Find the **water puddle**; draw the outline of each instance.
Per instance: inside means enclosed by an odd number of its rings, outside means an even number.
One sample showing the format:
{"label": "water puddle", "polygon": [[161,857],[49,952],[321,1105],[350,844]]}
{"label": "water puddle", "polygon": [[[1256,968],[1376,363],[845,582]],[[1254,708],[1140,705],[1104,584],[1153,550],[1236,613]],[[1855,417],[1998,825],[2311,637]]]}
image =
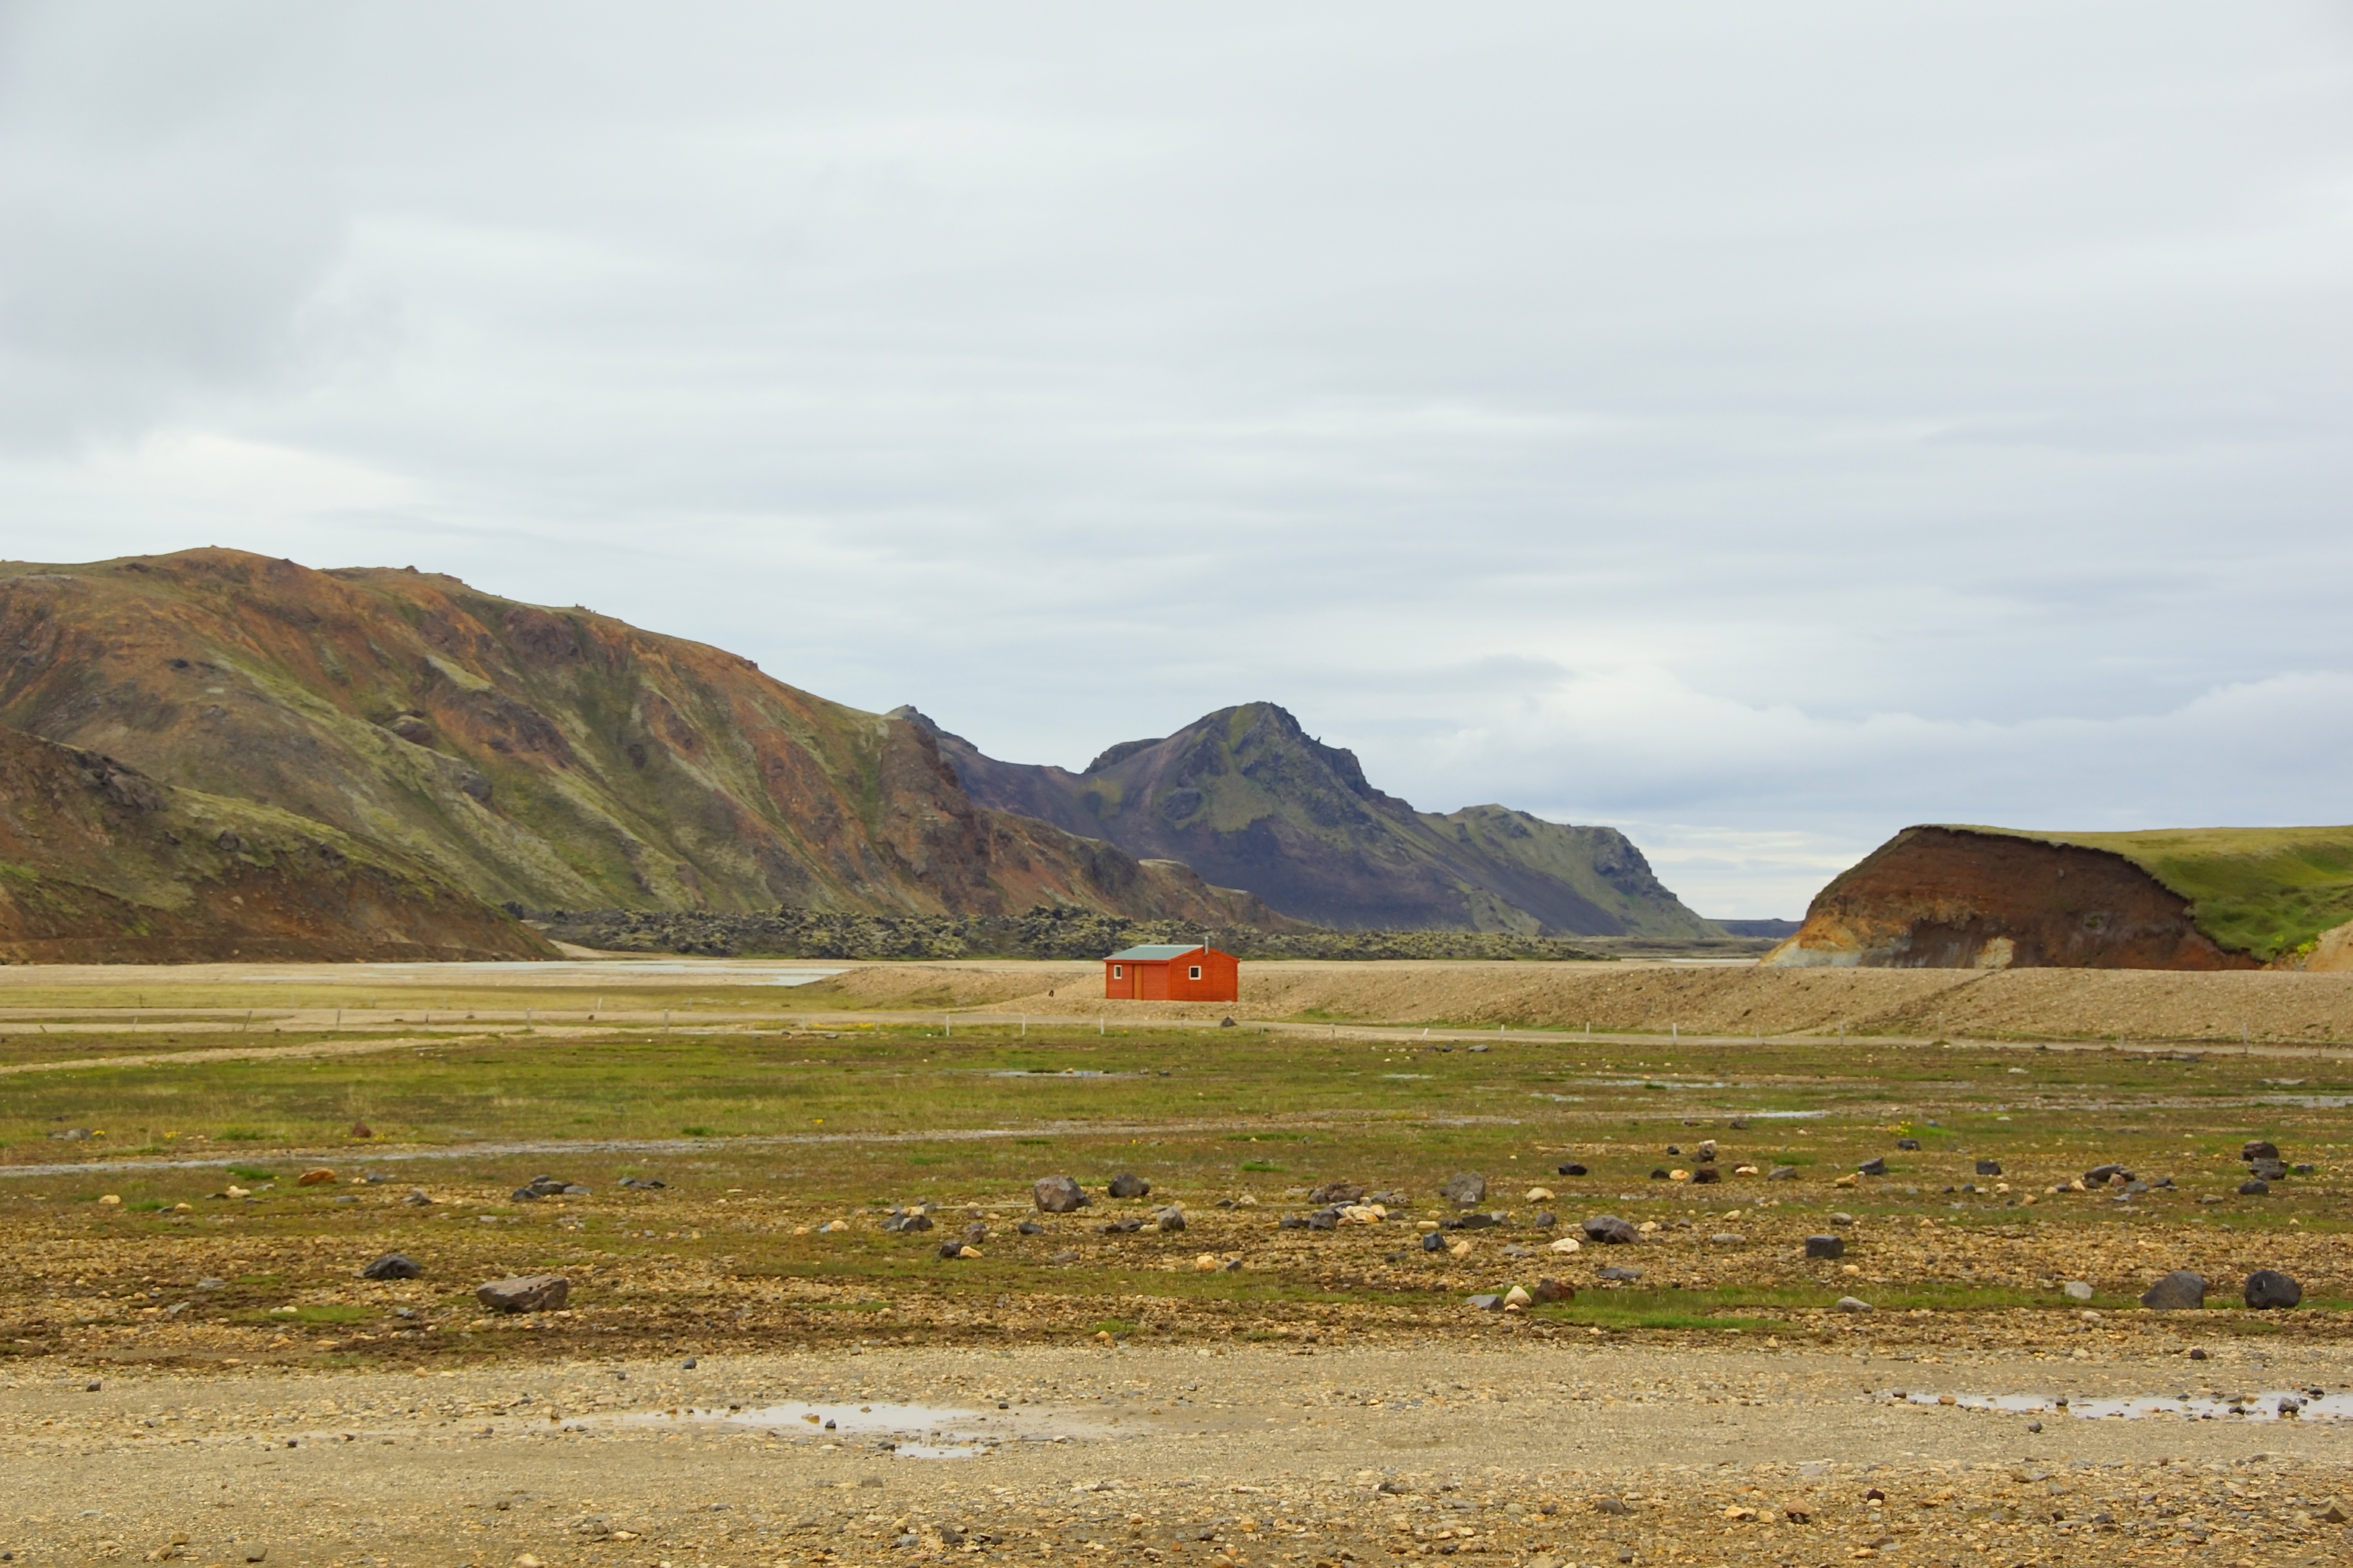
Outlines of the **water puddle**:
{"label": "water puddle", "polygon": [[[2201,1420],[2353,1419],[2353,1393],[2316,1394],[2309,1390],[2284,1390],[2243,1396],[2179,1394],[2173,1396],[2139,1395],[2113,1398],[2039,1396],[2020,1394],[1962,1394],[1950,1396],[1956,1407],[2023,1414],[2066,1415],[2087,1419],[2110,1418],[2136,1419],[2163,1415]],[[1917,1392],[1901,1394],[1909,1405],[1939,1405],[1947,1396]]]}
{"label": "water puddle", "polygon": [[1060,1443],[1113,1436],[1107,1428],[1041,1409],[990,1411],[902,1404],[811,1404],[797,1402],[737,1409],[691,1406],[593,1419],[596,1424],[623,1429],[702,1427],[708,1429],[773,1432],[909,1458],[955,1459],[977,1458],[1008,1443]]}
{"label": "water puddle", "polygon": [[1147,1078],[1155,1075],[1145,1071],[1122,1071],[1097,1069],[1065,1068],[1061,1069],[984,1069],[979,1076],[1005,1079],[1108,1079]]}

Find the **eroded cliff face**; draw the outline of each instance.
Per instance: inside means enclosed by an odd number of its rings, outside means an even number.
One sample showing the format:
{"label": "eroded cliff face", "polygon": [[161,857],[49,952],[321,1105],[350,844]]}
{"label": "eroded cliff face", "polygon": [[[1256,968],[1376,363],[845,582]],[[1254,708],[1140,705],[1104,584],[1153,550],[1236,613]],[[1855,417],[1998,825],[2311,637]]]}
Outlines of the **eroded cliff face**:
{"label": "eroded cliff face", "polygon": [[483,960],[554,958],[554,949],[534,931],[441,878],[343,834],[273,809],[171,788],[113,760],[11,730],[0,730],[0,958],[9,962],[165,963],[246,960]]}
{"label": "eroded cliff face", "polygon": [[2210,970],[2263,967],[2253,956],[2224,949],[2196,928],[2188,901],[2124,857],[2107,851],[1959,828],[1910,826],[1833,881],[1814,900],[1799,931],[1762,961],[1772,965],[1913,968],[2070,967]]}
{"label": "eroded cliff face", "polygon": [[925,727],[832,703],[767,677],[742,657],[593,614],[515,603],[413,568],[321,572],[236,551],[203,550],[74,566],[0,565],[0,722],[115,756],[170,784],[274,806],[386,847],[492,901],[547,908],[758,910],[782,905],[848,910],[998,913],[1058,901],[1137,916],[1247,921],[1259,909],[1176,868],[1146,867],[1121,850],[974,803]]}

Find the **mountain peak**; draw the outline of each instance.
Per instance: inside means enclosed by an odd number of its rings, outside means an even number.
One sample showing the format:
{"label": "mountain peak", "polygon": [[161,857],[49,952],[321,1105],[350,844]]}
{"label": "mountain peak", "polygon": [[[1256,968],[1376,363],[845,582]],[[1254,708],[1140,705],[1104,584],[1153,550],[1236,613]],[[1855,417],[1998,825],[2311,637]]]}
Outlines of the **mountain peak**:
{"label": "mountain peak", "polygon": [[1105,749],[1082,773],[997,762],[966,742],[942,739],[942,752],[977,801],[1114,843],[1138,857],[1180,860],[1214,883],[1246,889],[1285,915],[1345,928],[1462,929],[1578,934],[1715,935],[1718,932],[1660,886],[1641,853],[1614,828],[1562,826],[1504,806],[1479,806],[1448,816],[1421,813],[1372,784],[1353,751],[1323,743],[1278,703],[1261,700],[1219,709],[1163,738],[1127,741]]}

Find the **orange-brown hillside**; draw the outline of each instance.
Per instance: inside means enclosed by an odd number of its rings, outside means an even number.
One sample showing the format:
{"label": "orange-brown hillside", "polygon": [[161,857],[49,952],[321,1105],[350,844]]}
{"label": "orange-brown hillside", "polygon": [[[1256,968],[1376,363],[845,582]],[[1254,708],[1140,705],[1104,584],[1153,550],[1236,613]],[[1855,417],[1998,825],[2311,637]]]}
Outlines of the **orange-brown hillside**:
{"label": "orange-brown hillside", "polygon": [[211,549],[79,565],[0,564],[0,723],[109,754],[175,785],[281,808],[422,862],[484,899],[538,907],[749,910],[783,904],[852,910],[997,913],[1056,900],[1130,915],[1221,921],[1265,920],[1257,900],[1208,887],[1187,870],[972,803],[923,727],[830,703],[765,676],[743,658],[589,613],[519,604],[415,569],[313,570],[239,552]]}
{"label": "orange-brown hillside", "polygon": [[554,956],[554,950],[530,928],[431,873],[331,828],[267,807],[170,788],[107,757],[0,729],[0,957],[9,962],[205,962],[235,959],[307,960],[525,959]]}

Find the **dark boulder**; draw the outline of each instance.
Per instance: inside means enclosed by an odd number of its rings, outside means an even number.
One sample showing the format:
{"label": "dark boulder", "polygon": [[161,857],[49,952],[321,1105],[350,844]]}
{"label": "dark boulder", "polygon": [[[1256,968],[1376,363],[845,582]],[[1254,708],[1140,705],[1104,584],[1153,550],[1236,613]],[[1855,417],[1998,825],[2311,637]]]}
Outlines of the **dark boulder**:
{"label": "dark boulder", "polygon": [[2282,1271],[2265,1268],[2257,1270],[2248,1276],[2242,1290],[2247,1308],[2258,1310],[2291,1309],[2299,1305],[2302,1298],[2301,1285],[2291,1276]]}
{"label": "dark boulder", "polygon": [[1582,1221],[1580,1228],[1587,1238],[1597,1243],[1610,1245],[1639,1243],[1640,1232],[1632,1224],[1616,1215],[1601,1215],[1588,1217]]}
{"label": "dark boulder", "polygon": [[361,1272],[361,1278],[373,1280],[416,1279],[424,1273],[420,1265],[402,1253],[393,1252],[382,1256],[366,1266]]}
{"label": "dark boulder", "polygon": [[1440,1196],[1459,1207],[1471,1208],[1484,1198],[1487,1185],[1483,1177],[1476,1173],[1461,1173],[1449,1178],[1440,1188]]}
{"label": "dark boulder", "polygon": [[1053,1175],[1038,1179],[1033,1185],[1033,1200],[1039,1211],[1055,1214],[1072,1213],[1087,1202],[1086,1197],[1077,1181],[1066,1175]]}
{"label": "dark boulder", "polygon": [[2239,1156],[2242,1161],[2251,1163],[2259,1160],[2280,1160],[2281,1152],[2276,1144],[2269,1141],[2255,1140],[2243,1143]]}
{"label": "dark boulder", "polygon": [[1112,1179],[1107,1190],[1112,1198],[1131,1199],[1147,1196],[1151,1190],[1150,1183],[1130,1173],[1122,1173]]}
{"label": "dark boulder", "polygon": [[477,1288],[475,1294],[480,1304],[491,1310],[513,1313],[562,1309],[568,1299],[569,1279],[560,1274],[509,1278],[484,1283]]}
{"label": "dark boulder", "polygon": [[1804,1256],[1810,1259],[1836,1259],[1843,1257],[1845,1244],[1843,1237],[1834,1235],[1812,1235],[1804,1239]]}
{"label": "dark boulder", "polygon": [[2175,1270],[2162,1277],[2139,1297],[2140,1305],[2154,1310],[2196,1310],[2203,1307],[2208,1282],[2203,1276],[2189,1270]]}

